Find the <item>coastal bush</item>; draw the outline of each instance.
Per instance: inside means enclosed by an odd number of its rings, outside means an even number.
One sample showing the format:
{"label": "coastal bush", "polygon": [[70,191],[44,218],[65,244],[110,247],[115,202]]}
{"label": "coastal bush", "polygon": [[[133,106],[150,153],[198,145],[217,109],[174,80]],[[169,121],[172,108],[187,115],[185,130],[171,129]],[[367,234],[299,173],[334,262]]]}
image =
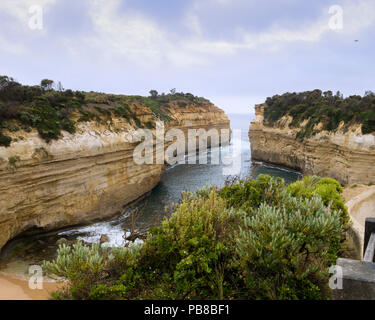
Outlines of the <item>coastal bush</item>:
{"label": "coastal bush", "polygon": [[142,98],[142,103],[143,103],[153,111],[153,112],[160,120],[165,121],[170,121],[170,116],[169,116],[167,111],[162,106],[159,101],[154,99],[148,98]]}
{"label": "coastal bush", "polygon": [[364,134],[368,134],[374,132],[375,132],[375,119],[373,118],[369,119],[367,119],[363,122],[362,127],[362,133]]}
{"label": "coastal bush", "polygon": [[337,259],[339,254],[344,251],[343,242],[346,238],[346,231],[348,230],[350,218],[342,196],[343,188],[337,180],[330,178],[322,178],[315,176],[306,176],[300,181],[298,181],[288,186],[287,190],[292,196],[309,199],[317,195],[321,198],[325,206],[331,210],[339,213],[343,231],[341,237],[332,242],[329,249],[330,261],[333,265]]}
{"label": "coastal bush", "polygon": [[[190,194],[184,194],[182,201],[170,218],[163,221],[161,227],[151,230],[151,237],[146,241],[140,262],[144,270],[151,269],[157,278],[164,276],[167,281],[161,282],[162,287],[167,286],[161,297],[171,299],[222,299],[232,295],[234,276],[233,269],[233,255],[235,244],[234,234],[238,228],[238,216],[232,211],[226,208],[226,202],[218,194],[214,188],[206,197],[196,197]],[[150,297],[159,297],[156,290]],[[160,285],[155,283],[157,289]]]}
{"label": "coastal bush", "polygon": [[43,266],[46,272],[68,279],[70,283],[69,290],[54,296],[62,298],[85,299],[109,299],[116,298],[139,299],[178,299],[217,298],[221,299],[233,290],[229,279],[233,278],[236,273],[231,271],[232,255],[235,243],[232,230],[237,227],[238,222],[225,206],[225,201],[219,197],[216,191],[212,191],[207,198],[197,198],[190,194],[185,194],[181,203],[169,219],[165,219],[160,227],[152,229],[149,237],[143,246],[108,250],[102,250],[98,244],[88,248],[79,243],[70,248],[66,246],[61,246],[58,251],[58,258],[51,262],[46,262]]}
{"label": "coastal bush", "polygon": [[237,250],[244,276],[245,285],[247,289],[245,298],[256,299],[322,299],[330,297],[326,286],[327,280],[327,269],[330,259],[329,251],[330,245],[340,238],[341,234],[340,218],[337,212],[326,213],[325,207],[320,198],[316,196],[307,200],[286,195],[280,208],[270,206],[264,203],[252,214],[244,216],[244,223],[237,241],[238,245]]}
{"label": "coastal bush", "polygon": [[186,107],[187,103],[185,102],[178,102],[178,106],[182,108]]}
{"label": "coastal bush", "polygon": [[6,147],[10,146],[12,139],[12,138],[8,136],[1,133],[1,130],[0,132],[0,146],[4,146]]}
{"label": "coastal bush", "polygon": [[283,179],[279,178],[274,179],[270,176],[261,174],[256,179],[240,180],[234,183],[226,184],[219,192],[220,196],[227,201],[227,206],[239,209],[242,209],[248,212],[258,207],[263,203],[266,203],[270,205],[278,205],[282,199],[285,192],[285,184]]}
{"label": "coastal bush", "polygon": [[51,262],[44,262],[43,267],[46,271],[57,276],[65,278],[69,280],[69,288],[64,288],[62,292],[58,295],[55,295],[55,297],[80,299],[84,299],[88,297],[92,288],[101,277],[105,277],[105,265],[114,258],[110,253],[108,248],[100,246],[100,244],[94,244],[90,246],[83,245],[80,241],[71,246],[60,245],[57,251],[57,258]]}
{"label": "coastal bush", "polygon": [[327,299],[330,295],[328,284],[328,268],[339,253],[337,247],[343,231],[343,221],[339,210],[334,210],[332,204],[336,199],[322,199],[329,196],[327,189],[332,193],[342,191],[341,187],[335,180],[309,177],[287,189],[282,179],[274,179],[266,175],[259,175],[257,179],[242,180],[226,185],[221,189],[206,187],[194,193],[184,193],[181,202],[174,206],[174,212],[157,227],[152,228],[143,244],[126,248],[101,249],[99,245],[86,248],[80,243],[71,249],[61,247],[55,260],[44,264],[45,271],[67,278],[70,284],[70,288],[54,297],[77,299]]}
{"label": "coastal bush", "polygon": [[[324,243],[325,251],[320,251],[321,256],[316,260],[327,265],[334,263],[343,248],[341,242],[349,217],[341,195],[343,188],[335,179],[306,176],[303,180],[286,187],[283,180],[279,178],[274,179],[266,175],[259,175],[257,179],[241,180],[236,183],[224,186],[220,191],[221,196],[226,199],[229,207],[239,208],[246,212],[247,218],[252,217],[269,217],[264,212],[272,213],[279,217],[281,212],[288,215],[281,216],[289,223],[283,226],[284,220],[277,218],[275,227],[270,221],[260,220],[263,225],[260,229],[270,235],[277,234],[267,228],[283,229],[286,233],[290,224],[289,220],[300,219],[299,212],[307,212],[308,217],[321,216],[325,219],[330,219],[325,212],[328,208],[335,216],[335,220],[339,219],[335,234],[331,236],[326,231]],[[319,292],[326,292],[327,289],[321,286],[324,273],[309,274],[309,276],[318,281],[320,287],[315,285],[306,277],[303,281],[315,290],[306,292],[306,287],[297,288],[300,283],[294,278],[288,292],[300,298],[306,297],[308,292],[310,299]],[[270,276],[276,272],[269,270],[264,280],[258,273],[257,277],[258,281],[253,282],[254,288],[272,288],[271,283],[279,283],[285,290],[287,283],[281,284]],[[275,237],[271,242],[270,252],[281,254],[280,248],[284,245],[279,241],[288,241],[295,238],[281,238]],[[290,260],[291,257],[284,256],[282,260],[290,265],[292,261],[292,270],[301,270],[297,260]],[[249,236],[243,240],[255,249],[257,245],[265,246],[266,240],[259,240],[255,243],[249,242]],[[310,203],[305,203],[314,200],[320,202],[318,213]],[[316,244],[319,239],[311,239],[312,243],[305,243],[303,247],[311,247]],[[295,258],[311,254],[303,251],[300,246],[301,256],[295,253]],[[280,269],[283,279],[288,280],[292,274],[287,277]],[[275,287],[272,293],[268,292],[269,297],[274,297],[276,291]],[[279,298],[286,298],[281,291],[277,293]],[[299,241],[306,230],[300,226],[303,231],[299,235]],[[317,220],[309,222],[306,218],[303,222],[315,224]],[[260,266],[260,270],[266,270],[265,266]],[[254,268],[258,263],[253,261]],[[252,229],[252,236],[256,235]],[[238,241],[244,238],[240,236]],[[319,209],[325,208],[324,212]]]}
{"label": "coastal bush", "polygon": [[344,229],[347,229],[349,220],[349,216],[347,208],[341,195],[343,191],[343,187],[341,186],[339,182],[334,179],[330,178],[322,178],[315,176],[306,176],[300,181],[295,182],[287,187],[287,191],[291,193],[292,196],[296,197],[300,197],[310,199],[315,195],[319,195],[323,201],[325,206],[330,207],[331,209],[340,213],[341,221]]}
{"label": "coastal bush", "polygon": [[149,121],[145,122],[145,124],[146,128],[150,129],[154,129],[155,128],[155,124],[151,121]]}
{"label": "coastal bush", "polygon": [[[48,142],[60,138],[62,129],[73,134],[76,130],[76,122],[96,121],[102,123],[112,120],[112,115],[124,117],[130,123],[140,128],[145,126],[128,104],[133,102],[149,108],[156,118],[165,121],[171,121],[169,109],[172,103],[176,103],[181,107],[185,107],[190,103],[202,106],[210,104],[209,100],[186,93],[174,93],[160,95],[155,91],[151,97],[116,95],[93,92],[87,92],[64,90],[61,84],[57,86],[58,90],[54,90],[54,81],[47,79],[43,79],[39,86],[25,86],[6,76],[0,76],[0,146],[8,147],[12,141],[1,129],[6,129],[14,132],[24,128],[35,128],[43,139]],[[145,127],[154,128],[149,121]]]}
{"label": "coastal bush", "polygon": [[315,90],[296,93],[286,93],[282,95],[276,95],[266,99],[266,107],[264,111],[265,122],[272,125],[281,118],[286,115],[294,117],[290,126],[298,128],[304,120],[308,120],[307,125],[299,130],[296,136],[297,139],[302,140],[314,134],[313,126],[319,123],[323,123],[323,129],[330,131],[336,130],[341,122],[344,122],[344,128],[354,124],[362,124],[362,134],[367,134],[375,132],[375,93],[369,91],[362,97],[358,95],[353,95],[346,98],[338,91],[335,95],[330,91],[323,92],[320,90]]}
{"label": "coastal bush", "polygon": [[15,157],[10,157],[8,158],[8,162],[7,169],[13,171],[15,171],[17,168],[17,162],[19,162],[21,160],[19,156],[13,156]]}

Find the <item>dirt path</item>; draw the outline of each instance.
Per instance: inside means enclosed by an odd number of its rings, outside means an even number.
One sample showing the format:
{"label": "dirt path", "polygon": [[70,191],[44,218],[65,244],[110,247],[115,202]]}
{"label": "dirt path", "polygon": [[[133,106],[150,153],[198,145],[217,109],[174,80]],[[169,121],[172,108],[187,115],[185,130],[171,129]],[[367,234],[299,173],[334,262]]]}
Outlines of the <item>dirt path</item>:
{"label": "dirt path", "polygon": [[345,187],[343,194],[342,194],[345,201],[345,203],[346,203],[354,198],[360,194],[366,191],[374,188],[374,186],[370,186],[358,184],[356,184],[349,186]]}
{"label": "dirt path", "polygon": [[355,259],[362,259],[363,253],[363,249],[364,235],[365,229],[364,227],[366,218],[371,217],[375,217],[375,186],[369,186],[357,184],[345,187],[343,194],[348,210],[351,220],[349,231],[349,235],[348,240],[352,245],[353,249],[353,253],[355,253]]}

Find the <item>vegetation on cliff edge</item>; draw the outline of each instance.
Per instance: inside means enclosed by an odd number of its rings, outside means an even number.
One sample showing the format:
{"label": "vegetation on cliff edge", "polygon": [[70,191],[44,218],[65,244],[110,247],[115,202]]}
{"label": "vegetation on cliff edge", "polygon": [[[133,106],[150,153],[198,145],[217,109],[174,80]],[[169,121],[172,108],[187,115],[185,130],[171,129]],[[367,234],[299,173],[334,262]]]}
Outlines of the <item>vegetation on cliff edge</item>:
{"label": "vegetation on cliff edge", "polygon": [[128,248],[106,248],[96,244],[89,246],[78,243],[71,247],[62,245],[59,249],[56,260],[44,263],[44,270],[67,279],[69,283],[65,288],[53,294],[56,299],[328,299],[330,295],[328,267],[334,264],[342,249],[341,243],[348,219],[348,215],[341,196],[341,187],[335,180],[308,177],[287,187],[282,179],[274,179],[266,175],[261,175],[256,179],[243,180],[228,184],[221,189],[207,187],[194,193],[184,193],[181,202],[175,206],[175,210],[169,218],[165,218],[161,225],[150,230],[147,240],[142,245],[132,245]]}
{"label": "vegetation on cliff edge", "polygon": [[353,95],[346,98],[339,92],[335,94],[330,91],[323,92],[318,90],[296,93],[287,93],[267,98],[264,113],[265,124],[272,125],[285,115],[294,117],[291,126],[298,128],[304,120],[308,120],[306,126],[302,127],[295,138],[302,140],[315,134],[314,127],[317,123],[322,123],[325,130],[332,131],[337,129],[342,120],[346,127],[355,124],[362,124],[362,133],[366,134],[375,132],[375,93],[369,91],[362,97],[358,95]]}
{"label": "vegetation on cliff edge", "polygon": [[154,90],[150,90],[150,97],[118,95],[67,90],[63,88],[59,81],[56,85],[53,80],[43,79],[39,85],[31,86],[23,85],[17,82],[12,78],[5,76],[0,76],[0,146],[8,147],[13,140],[8,133],[22,130],[29,133],[34,127],[46,142],[60,138],[62,129],[70,133],[75,133],[77,122],[94,121],[105,123],[111,120],[113,115],[120,116],[126,119],[137,127],[153,128],[152,121],[142,122],[137,116],[137,106],[145,106],[152,110],[155,119],[160,119],[166,121],[170,120],[169,112],[170,104],[175,102],[180,107],[186,107],[189,103],[205,107],[211,103],[207,100],[188,93],[177,93],[174,88],[170,94],[159,94]]}

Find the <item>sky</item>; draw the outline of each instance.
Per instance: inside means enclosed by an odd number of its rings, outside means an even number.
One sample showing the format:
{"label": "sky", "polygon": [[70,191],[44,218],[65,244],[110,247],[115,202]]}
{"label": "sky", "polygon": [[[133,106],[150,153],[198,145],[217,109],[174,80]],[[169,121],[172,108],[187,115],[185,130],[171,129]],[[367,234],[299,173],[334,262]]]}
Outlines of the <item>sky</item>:
{"label": "sky", "polygon": [[0,0],[0,75],[9,75],[24,84],[39,84],[41,79],[46,78],[61,82],[65,88],[110,93],[147,95],[152,88],[161,93],[176,87],[178,92],[189,92],[209,99],[228,113],[251,113],[255,104],[264,102],[267,97],[277,94],[317,89],[335,91],[340,90],[345,95],[358,94],[363,95],[366,90],[375,90],[375,0],[156,0]]}

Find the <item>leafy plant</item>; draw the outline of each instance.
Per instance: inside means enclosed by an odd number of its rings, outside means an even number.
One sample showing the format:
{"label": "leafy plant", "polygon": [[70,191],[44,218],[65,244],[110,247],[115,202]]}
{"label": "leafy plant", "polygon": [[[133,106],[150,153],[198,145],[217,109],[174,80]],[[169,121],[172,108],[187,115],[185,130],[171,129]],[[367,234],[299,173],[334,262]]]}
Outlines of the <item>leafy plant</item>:
{"label": "leafy plant", "polygon": [[325,205],[335,211],[340,212],[341,219],[344,229],[347,229],[349,220],[350,219],[348,213],[347,208],[341,195],[343,191],[343,187],[341,186],[339,182],[331,178],[322,178],[315,176],[305,176],[302,181],[298,181],[288,186],[287,191],[291,193],[292,196],[305,198],[310,199],[315,195],[319,195],[322,199]]}
{"label": "leafy plant", "polygon": [[16,170],[17,166],[17,162],[20,161],[20,157],[19,156],[15,156],[13,157],[9,157],[8,160],[8,169],[14,171]]}
{"label": "leafy plant", "polygon": [[229,272],[232,268],[234,245],[233,233],[238,225],[237,217],[227,208],[224,200],[220,197],[214,188],[206,198],[198,197],[185,193],[181,202],[169,219],[163,221],[161,227],[152,229],[152,237],[145,243],[143,256],[141,262],[161,275],[168,275],[169,288],[164,293],[164,298],[183,299],[215,298],[220,299],[231,294],[233,288],[231,284],[233,275]]}
{"label": "leafy plant", "polygon": [[81,242],[77,242],[71,247],[64,244],[59,246],[56,260],[49,262],[43,262],[43,268],[50,273],[68,279],[70,283],[71,289],[69,296],[76,299],[84,298],[88,296],[92,287],[95,283],[95,279],[100,278],[104,271],[107,260],[110,260],[114,257],[110,256],[108,248],[99,246],[101,244],[93,244],[92,247],[83,245]]}
{"label": "leafy plant", "polygon": [[174,206],[174,212],[157,227],[152,228],[143,244],[126,248],[103,248],[98,244],[89,247],[79,243],[71,247],[61,246],[56,260],[44,264],[45,270],[69,280],[69,287],[55,294],[55,298],[88,299],[326,299],[331,296],[328,286],[328,268],[337,258],[340,253],[340,243],[345,225],[340,205],[342,188],[338,182],[330,178],[308,177],[286,188],[282,179],[276,179],[260,174],[257,179],[241,180],[228,184],[220,190],[215,187],[208,186],[194,193],[184,193],[181,202]]}
{"label": "leafy plant", "polygon": [[[203,98],[197,97],[189,93],[176,93],[159,95],[156,91],[152,91],[152,97],[116,95],[93,92],[86,92],[66,90],[58,82],[58,89],[54,90],[54,81],[44,78],[39,86],[25,86],[6,76],[0,76],[0,146],[10,147],[12,139],[3,133],[2,129],[6,129],[12,132],[16,132],[20,129],[30,132],[32,128],[36,128],[40,136],[47,142],[60,139],[62,129],[73,134],[76,130],[76,122],[85,122],[94,121],[101,123],[112,120],[112,116],[122,117],[139,128],[145,127],[134,110],[135,106],[129,107],[131,102],[150,108],[155,118],[165,121],[171,121],[169,109],[172,103],[178,103],[180,107],[187,106],[188,102],[201,106],[211,105],[209,101]],[[150,129],[154,127],[149,120],[146,125]]]}
{"label": "leafy plant", "polygon": [[12,138],[8,136],[3,134],[0,131],[0,146],[2,146],[6,147],[10,146],[12,139]]}
{"label": "leafy plant", "polygon": [[328,267],[330,262],[329,249],[332,243],[341,237],[341,227],[339,214],[335,212],[327,214],[325,206],[319,197],[315,196],[311,199],[294,198],[286,194],[280,207],[273,207],[263,203],[253,214],[245,215],[244,223],[237,241],[238,245],[237,249],[241,265],[243,266],[245,286],[248,290],[246,294],[248,298],[255,299],[321,299],[329,297],[326,285],[328,277]]}
{"label": "leafy plant", "polygon": [[312,129],[317,123],[323,123],[323,129],[334,132],[342,121],[345,128],[353,124],[362,124],[362,133],[367,134],[375,132],[375,93],[369,91],[362,97],[358,95],[353,95],[344,99],[341,93],[337,92],[335,95],[330,91],[323,92],[320,90],[315,90],[298,93],[287,93],[267,98],[264,114],[266,124],[272,125],[282,117],[287,115],[293,117],[291,124],[292,127],[298,128],[303,120],[308,120],[307,126],[301,127],[295,138],[302,140],[311,136],[317,133]]}

